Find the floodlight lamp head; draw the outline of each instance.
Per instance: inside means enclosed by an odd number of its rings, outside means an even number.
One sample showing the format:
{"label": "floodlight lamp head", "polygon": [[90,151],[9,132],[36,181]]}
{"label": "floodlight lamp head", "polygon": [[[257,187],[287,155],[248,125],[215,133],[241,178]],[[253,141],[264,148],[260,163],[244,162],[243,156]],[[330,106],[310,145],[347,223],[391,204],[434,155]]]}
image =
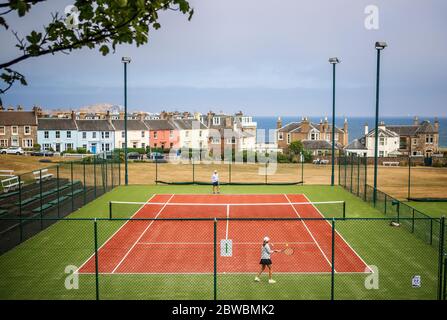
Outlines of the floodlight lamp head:
{"label": "floodlight lamp head", "polygon": [[335,57],[331,58],[329,60],[330,65],[331,64],[336,64],[340,63],[340,62],[339,58]]}
{"label": "floodlight lamp head", "polygon": [[131,58],[129,57],[122,57],[122,63],[126,63],[124,64],[129,63],[131,62]]}
{"label": "floodlight lamp head", "polygon": [[376,42],[375,47],[378,50],[382,50],[386,48],[388,46],[386,42]]}

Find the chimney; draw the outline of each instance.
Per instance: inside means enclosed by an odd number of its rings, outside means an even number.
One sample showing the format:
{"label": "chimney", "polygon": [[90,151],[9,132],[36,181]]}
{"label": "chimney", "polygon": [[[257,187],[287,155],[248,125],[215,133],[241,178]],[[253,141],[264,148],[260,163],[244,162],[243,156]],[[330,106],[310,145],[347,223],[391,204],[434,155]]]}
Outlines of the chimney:
{"label": "chimney", "polygon": [[10,106],[6,109],[9,111],[14,111],[14,108],[11,106]]}
{"label": "chimney", "polygon": [[364,127],[364,131],[365,137],[369,132],[368,123],[365,123]]}
{"label": "chimney", "polygon": [[324,131],[324,127],[322,119],[320,119],[319,128],[320,133],[323,133]]}
{"label": "chimney", "polygon": [[20,105],[17,106],[17,111],[23,111],[23,107]]}
{"label": "chimney", "polygon": [[327,132],[329,128],[328,119],[326,116],[324,119],[324,123],[323,128],[325,132]]}
{"label": "chimney", "polygon": [[385,122],[384,121],[380,121],[378,128],[384,130],[386,129]]}
{"label": "chimney", "polygon": [[304,117],[301,123],[302,132],[306,133],[309,132],[309,122],[307,117]]}
{"label": "chimney", "polygon": [[72,120],[76,120],[76,114],[74,110],[72,110],[71,113],[71,118]]}
{"label": "chimney", "polygon": [[0,112],[5,110],[3,106],[4,105],[0,105]]}
{"label": "chimney", "polygon": [[436,132],[439,132],[439,121],[437,117],[434,119],[434,128]]}
{"label": "chimney", "polygon": [[348,131],[348,122],[346,117],[344,120],[344,124],[343,129],[346,134]]}
{"label": "chimney", "polygon": [[276,125],[277,123],[277,129],[283,128],[282,127],[282,122],[281,117],[278,117],[277,121]]}
{"label": "chimney", "polygon": [[105,118],[108,122],[110,125],[112,123],[109,109],[106,113]]}
{"label": "chimney", "polygon": [[228,117],[225,117],[225,127],[227,128],[231,128],[232,126],[232,120],[230,116],[226,116]]}
{"label": "chimney", "polygon": [[419,126],[419,120],[417,116],[414,117],[413,125],[417,126],[418,124]]}

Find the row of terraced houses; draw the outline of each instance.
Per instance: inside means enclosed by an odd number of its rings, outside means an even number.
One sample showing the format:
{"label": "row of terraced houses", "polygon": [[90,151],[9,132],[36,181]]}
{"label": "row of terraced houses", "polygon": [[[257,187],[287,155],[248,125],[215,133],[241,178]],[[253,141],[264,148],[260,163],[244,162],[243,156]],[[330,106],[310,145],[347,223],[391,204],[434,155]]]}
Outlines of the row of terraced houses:
{"label": "row of terraced houses", "polygon": [[[0,110],[0,148],[19,146],[25,148],[32,148],[35,144],[39,144],[43,150],[53,150],[57,152],[61,152],[83,148],[92,153],[108,151],[125,146],[125,130],[124,121],[113,117],[108,113],[101,119],[79,119],[75,112],[63,118],[55,117],[44,117],[41,109],[35,107],[32,111],[16,110],[10,108],[6,110]],[[127,148],[139,148],[178,149],[182,148],[201,149],[211,149],[221,148],[222,153],[225,148],[231,148],[236,151],[254,150],[256,142],[256,123],[252,121],[252,117],[245,116],[240,112],[234,115],[217,114],[210,111],[207,115],[199,115],[195,118],[172,118],[168,116],[164,119],[157,118],[148,120],[132,118],[127,121],[128,142]]]}

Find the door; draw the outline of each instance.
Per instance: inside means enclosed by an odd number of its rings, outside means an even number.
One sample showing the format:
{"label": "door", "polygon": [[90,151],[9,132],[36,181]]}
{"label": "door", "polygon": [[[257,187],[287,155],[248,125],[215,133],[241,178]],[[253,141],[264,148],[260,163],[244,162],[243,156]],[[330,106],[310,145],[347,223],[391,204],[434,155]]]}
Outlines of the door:
{"label": "door", "polygon": [[60,143],[56,143],[55,147],[55,151],[58,152],[60,152],[61,148],[60,147]]}
{"label": "door", "polygon": [[92,143],[91,146],[91,152],[94,154],[96,154],[96,143]]}

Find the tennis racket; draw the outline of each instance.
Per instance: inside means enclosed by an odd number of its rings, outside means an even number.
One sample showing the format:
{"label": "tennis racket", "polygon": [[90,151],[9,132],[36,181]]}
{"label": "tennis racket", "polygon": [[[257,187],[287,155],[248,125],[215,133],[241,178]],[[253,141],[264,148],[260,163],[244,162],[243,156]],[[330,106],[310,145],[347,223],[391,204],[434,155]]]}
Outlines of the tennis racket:
{"label": "tennis racket", "polygon": [[287,243],[286,246],[286,248],[280,251],[283,253],[284,253],[284,254],[289,256],[293,254],[294,252],[293,248],[289,247]]}

